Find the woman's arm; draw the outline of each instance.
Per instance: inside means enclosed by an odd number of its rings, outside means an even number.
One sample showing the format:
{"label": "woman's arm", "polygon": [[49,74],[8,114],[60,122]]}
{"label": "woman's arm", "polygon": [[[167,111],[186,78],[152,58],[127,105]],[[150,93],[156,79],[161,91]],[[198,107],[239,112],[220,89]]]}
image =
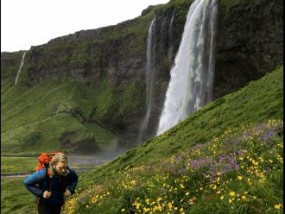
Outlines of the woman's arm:
{"label": "woman's arm", "polygon": [[71,192],[69,193],[73,194],[75,193],[75,189],[77,185],[78,181],[78,176],[74,170],[70,169],[68,170],[70,171],[68,176],[69,176],[67,184],[67,189]]}
{"label": "woman's arm", "polygon": [[35,185],[40,183],[39,182],[46,178],[47,174],[46,173],[46,169],[41,169],[43,170],[40,170],[27,177],[24,181],[24,184],[27,189],[36,196],[39,197],[41,197],[43,194],[44,190],[39,189],[39,187]]}

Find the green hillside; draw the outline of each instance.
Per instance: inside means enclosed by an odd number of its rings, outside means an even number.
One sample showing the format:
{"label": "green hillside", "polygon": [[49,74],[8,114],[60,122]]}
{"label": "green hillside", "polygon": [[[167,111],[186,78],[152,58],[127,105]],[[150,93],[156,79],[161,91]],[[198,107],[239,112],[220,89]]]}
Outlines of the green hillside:
{"label": "green hillside", "polygon": [[86,140],[86,144],[90,144],[88,148],[93,152],[111,143],[115,135],[100,125],[100,123],[88,123],[85,119],[85,115],[91,114],[92,110],[91,105],[99,101],[96,95],[96,91],[74,81],[47,81],[41,83],[36,86],[31,88],[26,88],[22,83],[9,88],[1,98],[2,129],[1,138],[1,143],[2,155],[12,153],[16,154],[23,153],[37,153],[40,151],[52,151],[60,149],[67,151],[74,151],[78,147],[77,144],[82,144],[82,140]]}
{"label": "green hillside", "polygon": [[236,92],[215,101],[190,116],[184,121],[161,136],[152,139],[137,148],[130,151],[113,161],[91,172],[81,175],[77,192],[66,204],[65,209],[66,213],[205,213],[281,213],[283,209],[283,174],[283,68],[280,68]]}

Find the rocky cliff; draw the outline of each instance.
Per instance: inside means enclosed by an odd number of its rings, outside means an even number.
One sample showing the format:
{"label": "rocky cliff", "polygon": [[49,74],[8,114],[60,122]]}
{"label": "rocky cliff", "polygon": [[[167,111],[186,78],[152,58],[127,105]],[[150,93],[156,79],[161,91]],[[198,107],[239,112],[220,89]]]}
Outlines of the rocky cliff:
{"label": "rocky cliff", "polygon": [[[140,122],[145,114],[145,84],[146,46],[148,28],[152,19],[156,16],[156,24],[154,41],[155,59],[155,71],[154,100],[150,122],[145,139],[154,136],[162,108],[170,75],[169,73],[179,46],[184,27],[186,15],[192,0],[171,0],[168,4],[155,6],[151,6],[143,11],[140,17],[119,24],[98,29],[81,31],[54,39],[43,45],[32,47],[27,51],[21,83],[27,88],[31,88],[43,81],[74,79],[100,93],[102,99],[88,112],[79,111],[83,118],[89,121],[98,121],[106,127],[119,135],[121,144],[132,143],[136,141]],[[251,81],[259,78],[268,72],[283,64],[282,60],[283,52],[283,9],[281,0],[260,0],[248,1],[238,0],[234,1],[220,0],[219,4],[217,33],[216,38],[216,60],[214,86],[214,95],[215,99],[239,89]],[[12,76],[15,76],[19,65],[16,60],[20,61],[23,52],[1,53],[1,82],[6,81],[3,85],[8,87],[13,85]],[[108,99],[111,93],[116,99]]]}

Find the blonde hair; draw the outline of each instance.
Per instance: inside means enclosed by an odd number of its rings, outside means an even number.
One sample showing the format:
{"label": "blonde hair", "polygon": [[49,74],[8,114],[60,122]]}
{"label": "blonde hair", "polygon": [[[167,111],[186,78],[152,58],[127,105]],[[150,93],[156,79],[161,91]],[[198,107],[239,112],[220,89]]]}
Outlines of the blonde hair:
{"label": "blonde hair", "polygon": [[55,165],[59,162],[67,162],[67,156],[63,153],[60,152],[60,153],[55,154],[52,158],[49,164],[50,172],[51,170],[51,175],[54,175],[56,172],[54,166]]}

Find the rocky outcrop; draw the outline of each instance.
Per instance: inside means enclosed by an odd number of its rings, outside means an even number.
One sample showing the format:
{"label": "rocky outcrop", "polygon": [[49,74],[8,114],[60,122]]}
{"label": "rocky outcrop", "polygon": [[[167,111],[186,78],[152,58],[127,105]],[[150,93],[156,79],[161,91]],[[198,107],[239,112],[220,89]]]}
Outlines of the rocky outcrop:
{"label": "rocky outcrop", "polygon": [[226,1],[221,1],[219,11],[219,21],[217,37],[216,71],[214,85],[214,96],[217,98],[237,90],[246,85],[249,81],[257,79],[264,75],[267,72],[272,70],[278,66],[283,64],[283,21],[282,17],[283,15],[282,0],[274,0],[272,1],[251,1],[238,3],[231,6],[227,5]]}

